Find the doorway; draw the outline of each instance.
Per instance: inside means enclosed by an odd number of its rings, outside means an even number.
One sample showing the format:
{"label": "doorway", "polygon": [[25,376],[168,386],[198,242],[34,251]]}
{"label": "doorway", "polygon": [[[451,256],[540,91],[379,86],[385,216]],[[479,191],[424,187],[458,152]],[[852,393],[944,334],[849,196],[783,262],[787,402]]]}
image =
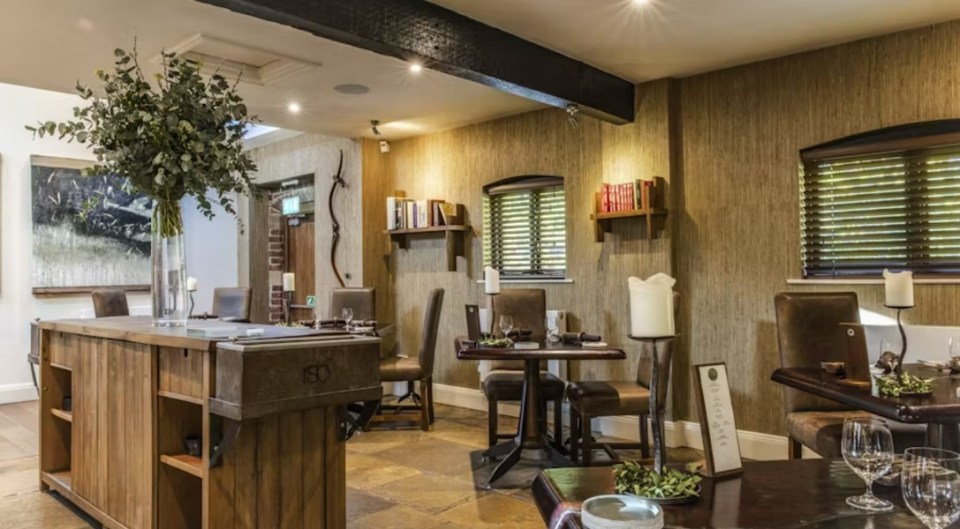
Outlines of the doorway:
{"label": "doorway", "polygon": [[315,276],[315,222],[312,214],[295,217],[288,217],[285,236],[286,244],[286,266],[285,272],[294,273],[296,278],[294,291],[291,298],[290,317],[292,321],[310,320],[314,318],[314,307],[317,302],[315,288],[316,283]]}

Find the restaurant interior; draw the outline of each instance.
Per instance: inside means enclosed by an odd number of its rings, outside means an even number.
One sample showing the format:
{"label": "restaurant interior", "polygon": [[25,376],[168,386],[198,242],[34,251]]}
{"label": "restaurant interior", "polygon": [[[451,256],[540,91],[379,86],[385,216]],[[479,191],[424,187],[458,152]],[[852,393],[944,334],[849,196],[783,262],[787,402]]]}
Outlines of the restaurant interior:
{"label": "restaurant interior", "polygon": [[0,7],[0,417],[0,529],[144,529],[773,528],[960,528],[960,3],[954,0],[244,0],[5,0]]}

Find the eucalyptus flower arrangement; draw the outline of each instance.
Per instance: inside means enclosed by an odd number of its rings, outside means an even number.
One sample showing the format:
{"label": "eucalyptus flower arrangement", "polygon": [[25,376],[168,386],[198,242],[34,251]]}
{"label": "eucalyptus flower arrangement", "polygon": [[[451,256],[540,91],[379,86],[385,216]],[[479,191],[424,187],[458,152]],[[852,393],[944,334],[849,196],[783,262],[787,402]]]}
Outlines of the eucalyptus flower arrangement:
{"label": "eucalyptus flower arrangement", "polygon": [[214,190],[219,203],[229,214],[237,215],[230,193],[257,194],[258,190],[252,185],[251,174],[257,170],[255,164],[243,148],[244,130],[257,119],[248,115],[248,110],[233,85],[218,73],[204,79],[198,64],[166,52],[162,54],[163,72],[155,75],[154,83],[149,82],[142,71],[135,48],[133,52],[116,49],[113,72],[99,70],[95,73],[103,86],[97,91],[77,83],[76,91],[87,104],[73,109],[74,119],[62,122],[48,121],[25,127],[39,137],[53,136],[88,145],[98,161],[85,174],[110,174],[125,178],[132,188],[155,200],[154,227],[161,237],[173,237],[183,233],[179,201],[187,195],[197,199],[199,210],[208,218],[214,217],[213,206],[207,196],[208,190]]}

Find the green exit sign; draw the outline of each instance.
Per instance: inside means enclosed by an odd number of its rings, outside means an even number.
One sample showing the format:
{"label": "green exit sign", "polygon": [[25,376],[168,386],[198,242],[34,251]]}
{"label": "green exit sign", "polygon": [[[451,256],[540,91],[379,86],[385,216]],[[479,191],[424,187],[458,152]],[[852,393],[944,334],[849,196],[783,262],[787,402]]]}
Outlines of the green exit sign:
{"label": "green exit sign", "polygon": [[300,213],[300,196],[293,196],[282,199],[282,215],[295,215]]}

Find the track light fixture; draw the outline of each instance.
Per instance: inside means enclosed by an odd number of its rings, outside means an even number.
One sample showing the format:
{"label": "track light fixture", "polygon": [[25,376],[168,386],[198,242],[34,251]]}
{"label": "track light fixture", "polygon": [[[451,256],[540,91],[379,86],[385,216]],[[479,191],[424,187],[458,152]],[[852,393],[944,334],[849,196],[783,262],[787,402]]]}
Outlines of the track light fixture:
{"label": "track light fixture", "polygon": [[371,129],[372,131],[375,136],[380,136],[381,134],[378,128],[379,123],[381,122],[378,120],[372,120],[370,121]]}
{"label": "track light fixture", "polygon": [[574,128],[578,128],[580,123],[579,120],[579,112],[580,110],[577,104],[570,103],[566,107],[566,111],[568,115],[568,119],[570,126]]}

